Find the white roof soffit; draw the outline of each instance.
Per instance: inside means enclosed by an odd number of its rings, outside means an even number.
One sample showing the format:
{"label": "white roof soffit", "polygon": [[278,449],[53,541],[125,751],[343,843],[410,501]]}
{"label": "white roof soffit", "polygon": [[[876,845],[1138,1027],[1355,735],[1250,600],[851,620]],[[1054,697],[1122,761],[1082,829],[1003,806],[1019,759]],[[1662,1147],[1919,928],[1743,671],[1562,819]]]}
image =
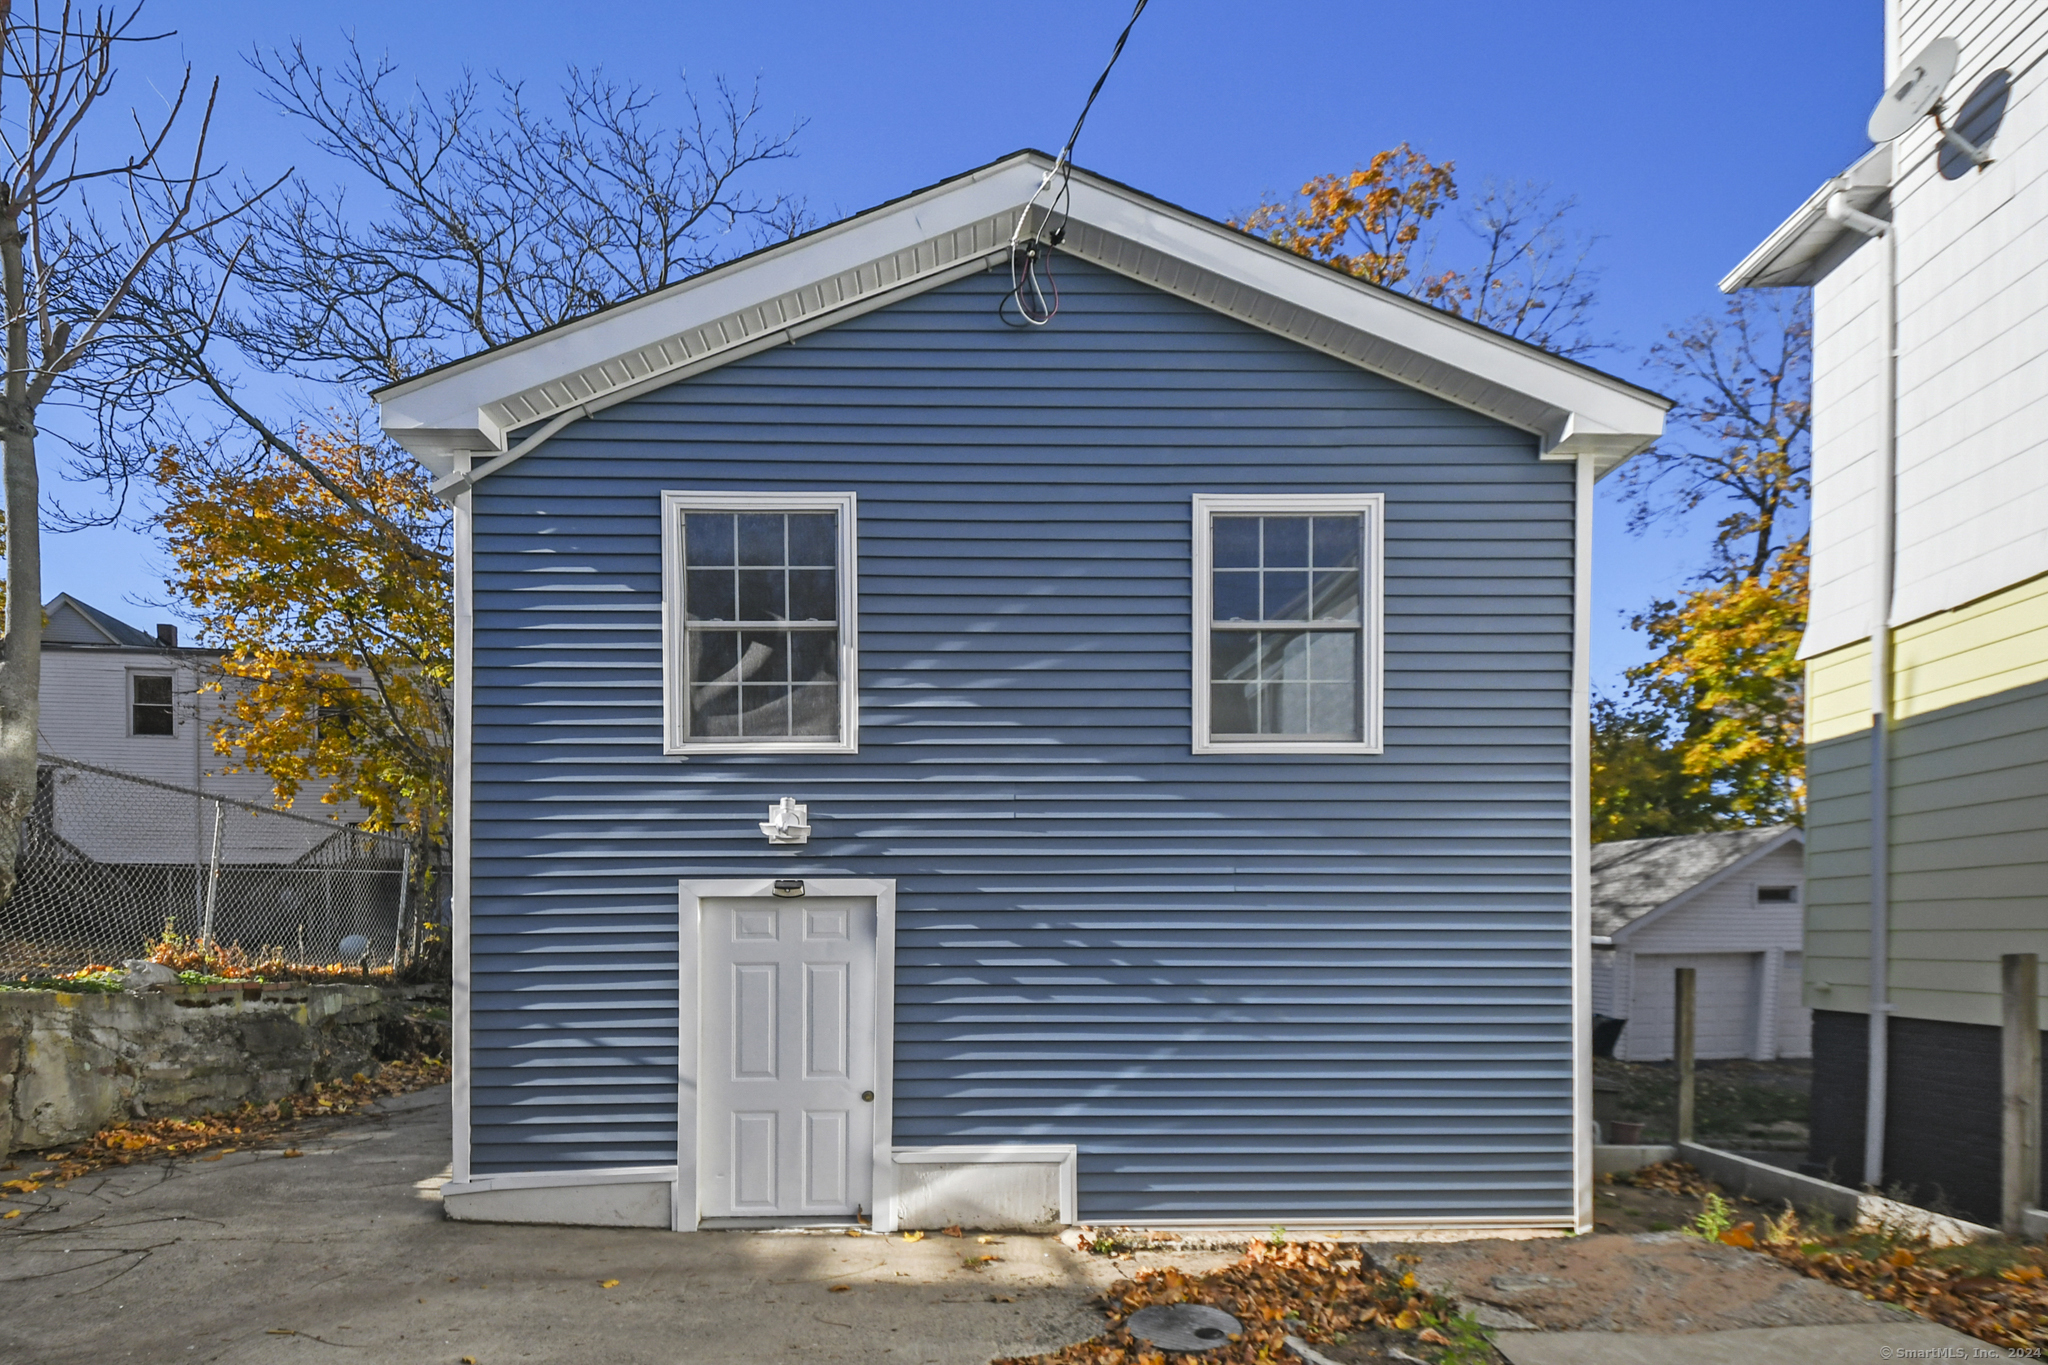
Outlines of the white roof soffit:
{"label": "white roof soffit", "polygon": [[1724,294],[1752,287],[1811,286],[1831,265],[1830,252],[1845,235],[1863,240],[1862,234],[1828,216],[1828,203],[1836,192],[1842,193],[1849,206],[1867,214],[1888,195],[1892,180],[1892,144],[1886,143],[1872,149],[1842,174],[1827,180],[1719,283]]}
{"label": "white roof soffit", "polygon": [[[459,456],[505,453],[521,433],[520,453],[577,417],[929,288],[1005,262],[1016,217],[1051,163],[1039,153],[1024,153],[654,293],[377,391],[382,425],[390,436],[446,480]],[[1647,390],[1510,339],[1388,290],[1375,288],[1112,182],[1076,171],[1064,251],[1537,435],[1546,460],[1592,455],[1601,474],[1655,442],[1669,402]]]}

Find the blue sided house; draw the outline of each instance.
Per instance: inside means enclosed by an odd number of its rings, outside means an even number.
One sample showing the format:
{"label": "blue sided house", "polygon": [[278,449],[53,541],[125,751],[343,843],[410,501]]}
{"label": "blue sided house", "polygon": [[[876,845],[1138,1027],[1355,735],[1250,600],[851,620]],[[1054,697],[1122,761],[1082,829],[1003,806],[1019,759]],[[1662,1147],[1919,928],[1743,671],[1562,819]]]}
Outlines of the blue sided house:
{"label": "blue sided house", "polygon": [[1658,437],[1668,403],[1651,393],[1296,256],[1106,179],[1076,171],[1050,214],[1049,158],[1028,151],[658,291],[380,391],[383,428],[431,469],[457,510],[455,1173],[442,1195],[455,1218],[699,1228],[868,1221],[875,1227],[1048,1224],[1590,1227],[1587,767],[1589,529],[1595,479]]}

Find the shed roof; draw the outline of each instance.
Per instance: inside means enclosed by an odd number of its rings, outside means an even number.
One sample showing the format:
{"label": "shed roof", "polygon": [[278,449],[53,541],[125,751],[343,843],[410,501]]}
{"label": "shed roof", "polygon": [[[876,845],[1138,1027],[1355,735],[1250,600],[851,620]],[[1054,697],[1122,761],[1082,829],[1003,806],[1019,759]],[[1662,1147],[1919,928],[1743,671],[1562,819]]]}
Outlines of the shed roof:
{"label": "shed roof", "polygon": [[[1027,150],[703,273],[376,391],[384,431],[437,474],[444,493],[488,477],[576,418],[930,288],[1008,262],[1012,235],[1054,163],[1045,153]],[[1536,435],[1543,458],[1569,460],[1588,454],[1602,473],[1659,437],[1669,401],[1646,389],[1282,250],[1272,244],[1100,176],[1074,170],[1060,250]]]}
{"label": "shed roof", "polygon": [[1607,937],[1663,906],[1791,841],[1803,842],[1803,831],[1793,824],[1709,833],[1601,843],[1592,846],[1592,934]]}

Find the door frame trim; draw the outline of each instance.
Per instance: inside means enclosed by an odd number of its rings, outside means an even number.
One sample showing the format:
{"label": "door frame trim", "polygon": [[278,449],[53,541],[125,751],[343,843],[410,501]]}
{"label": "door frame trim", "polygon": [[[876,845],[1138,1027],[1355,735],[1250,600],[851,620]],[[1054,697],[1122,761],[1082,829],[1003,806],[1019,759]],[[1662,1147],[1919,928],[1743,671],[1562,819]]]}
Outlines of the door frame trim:
{"label": "door frame trim", "polygon": [[[679,881],[679,982],[677,1162],[671,1220],[672,1231],[695,1232],[702,1218],[697,1159],[702,1034],[698,989],[702,959],[702,902],[709,898],[772,898],[776,878]],[[895,879],[843,878],[804,878],[807,895],[872,898],[876,904],[875,977],[875,1117],[871,1155],[873,1206],[870,1225],[878,1232],[896,1231],[896,1188],[893,1146],[893,1003],[896,891]]]}

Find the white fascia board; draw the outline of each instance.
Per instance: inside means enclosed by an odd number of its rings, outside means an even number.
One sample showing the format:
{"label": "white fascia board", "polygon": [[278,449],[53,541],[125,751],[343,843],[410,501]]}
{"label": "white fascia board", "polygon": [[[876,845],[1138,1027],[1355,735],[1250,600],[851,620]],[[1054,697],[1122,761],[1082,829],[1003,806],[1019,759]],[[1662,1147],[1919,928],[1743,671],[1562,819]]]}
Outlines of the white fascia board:
{"label": "white fascia board", "polygon": [[1862,236],[1853,229],[1828,217],[1828,204],[1836,193],[1842,193],[1851,207],[1866,212],[1885,198],[1892,184],[1892,143],[1876,146],[1841,174],[1826,181],[1718,284],[1722,292],[1731,294],[1750,287],[1811,286],[1823,271],[1821,264],[1843,235]]}
{"label": "white fascia board", "polygon": [[[1049,163],[1033,153],[1021,155],[645,297],[377,392],[385,432],[443,476],[457,453],[507,450],[512,432],[555,416],[588,412],[948,279],[1004,258],[1017,213],[1039,187]],[[1668,403],[1644,389],[1509,339],[1390,291],[1370,287],[1194,214],[1078,171],[1074,175],[1065,250],[1537,435],[1544,458],[1569,460],[1590,452],[1601,472],[1655,441]]]}
{"label": "white fascia board", "polygon": [[484,411],[507,397],[660,342],[689,327],[743,311],[789,291],[877,261],[904,247],[1021,206],[1038,186],[1044,170],[1022,160],[1005,163],[822,230],[736,267],[709,271],[659,291],[377,392],[385,431],[416,455],[456,450],[493,451],[506,448],[507,428]]}
{"label": "white fascia board", "polygon": [[[1576,459],[1581,450],[1615,454],[1616,461],[1647,447],[1661,434],[1668,403],[1643,389],[1505,337],[1388,290],[1365,287],[1321,264],[1264,245],[1240,233],[1076,173],[1070,218],[1167,255],[1271,299],[1291,304],[1413,356],[1438,373],[1428,378],[1413,371],[1395,376],[1543,437],[1547,459]],[[1526,399],[1525,403],[1493,401],[1470,383]]]}

